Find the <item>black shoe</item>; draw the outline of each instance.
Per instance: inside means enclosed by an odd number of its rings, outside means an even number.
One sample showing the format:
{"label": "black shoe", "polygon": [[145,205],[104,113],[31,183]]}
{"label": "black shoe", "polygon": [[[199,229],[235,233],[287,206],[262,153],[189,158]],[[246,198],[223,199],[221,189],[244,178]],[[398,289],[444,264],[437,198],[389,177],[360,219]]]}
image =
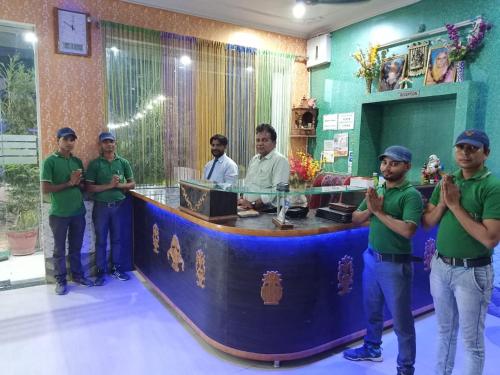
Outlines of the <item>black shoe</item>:
{"label": "black shoe", "polygon": [[111,275],[113,276],[111,277],[117,278],[117,279],[122,281],[126,281],[130,279],[130,276],[127,274],[123,272],[118,269],[114,269]]}
{"label": "black shoe", "polygon": [[101,275],[97,275],[96,280],[95,278],[94,285],[97,286],[103,286],[105,282],[105,278],[103,274],[99,274]]}
{"label": "black shoe", "polygon": [[90,287],[94,286],[94,282],[91,280],[85,277],[80,277],[78,278],[74,278],[73,280],[74,282],[83,286]]}
{"label": "black shoe", "polygon": [[67,284],[64,282],[56,282],[56,284],[55,293],[58,295],[65,295],[67,292]]}

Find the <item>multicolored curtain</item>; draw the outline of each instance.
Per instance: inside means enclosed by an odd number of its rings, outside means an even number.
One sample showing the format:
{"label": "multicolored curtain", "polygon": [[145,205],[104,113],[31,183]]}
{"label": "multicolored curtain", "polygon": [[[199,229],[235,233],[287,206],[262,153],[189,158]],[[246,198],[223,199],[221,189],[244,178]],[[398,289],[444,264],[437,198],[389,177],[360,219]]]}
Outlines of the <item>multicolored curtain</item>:
{"label": "multicolored curtain", "polygon": [[212,135],[218,133],[226,135],[229,139],[228,154],[240,167],[240,177],[244,177],[244,171],[251,157],[255,154],[254,135],[256,123],[269,122],[276,128],[278,135],[278,150],[287,155],[290,117],[293,56],[265,51],[169,33],[165,33],[108,22],[102,22],[106,61],[107,107],[108,128],[116,133],[118,140],[118,152],[132,162],[137,183],[142,184],[165,184],[169,186],[176,184],[179,178],[197,177],[207,161],[211,158],[209,140]]}
{"label": "multicolored curtain", "polygon": [[256,116],[257,124],[264,123],[270,123],[276,129],[277,135],[277,147],[278,151],[287,156],[288,154],[292,101],[292,79],[294,56],[289,54],[279,53],[259,50],[257,54],[257,61],[256,65],[257,77],[257,95]]}
{"label": "multicolored curtain", "polygon": [[102,22],[101,26],[103,31],[106,61],[107,116],[108,128],[116,133],[117,141],[117,152],[130,161],[133,168],[136,180],[142,183],[164,183],[164,155],[165,137],[164,133],[165,117],[165,102],[162,92],[162,51],[160,43],[160,32],[109,22]]}
{"label": "multicolored curtain", "polygon": [[166,151],[164,157],[166,181],[172,186],[181,175],[178,171],[181,167],[187,170],[197,169],[198,149],[193,142],[193,134],[196,134],[195,99],[195,81],[193,63],[196,59],[195,54],[196,38],[169,33],[162,33],[161,37],[163,56],[163,91],[166,98],[166,117],[164,129],[166,144]]}
{"label": "multicolored curtain", "polygon": [[227,45],[227,64],[226,87],[226,134],[229,142],[228,149],[228,153],[239,163],[240,176],[245,176],[244,172],[251,158],[255,152],[255,139],[254,135],[255,121],[255,63],[256,49],[232,45]]}

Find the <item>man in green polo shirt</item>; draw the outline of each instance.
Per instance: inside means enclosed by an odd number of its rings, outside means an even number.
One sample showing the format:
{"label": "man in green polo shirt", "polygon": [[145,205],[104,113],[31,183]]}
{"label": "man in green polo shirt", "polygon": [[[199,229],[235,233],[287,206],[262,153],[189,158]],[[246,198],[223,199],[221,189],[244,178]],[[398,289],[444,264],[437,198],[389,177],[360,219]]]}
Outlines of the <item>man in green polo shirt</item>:
{"label": "man in green polo shirt", "polygon": [[51,208],[49,214],[49,224],[53,234],[54,242],[53,260],[54,264],[54,274],[56,281],[55,293],[62,295],[67,293],[66,266],[66,239],[68,236],[70,265],[71,273],[73,281],[85,286],[92,286],[94,282],[84,277],[81,262],[81,250],[85,227],[85,209],[83,201],[82,189],[83,167],[82,161],[71,153],[74,148],[77,137],[75,133],[71,128],[65,127],[57,131],[58,150],[44,160],[41,174],[42,190],[44,194],[50,194],[51,202]]}
{"label": "man in green polo shirt", "polygon": [[420,193],[404,178],[411,167],[411,152],[403,146],[391,146],[378,158],[381,160],[380,169],[385,179],[385,183],[376,189],[368,188],[365,199],[353,214],[353,222],[359,224],[370,219],[369,245],[363,256],[364,261],[363,280],[363,301],[367,324],[367,333],[362,347],[344,350],[344,358],[351,360],[359,360],[382,361],[381,349],[383,325],[383,308],[385,303],[393,316],[394,330],[398,340],[397,375],[413,375],[416,352],[416,341],[414,323],[411,307],[411,296],[413,272],[411,239],[417,229],[422,213],[422,199]]}
{"label": "man in green polo shirt", "polygon": [[123,281],[129,280],[130,276],[121,270],[120,265],[121,257],[120,234],[120,206],[125,198],[125,192],[135,187],[132,170],[130,164],[127,160],[116,155],[116,144],[114,135],[108,132],[104,132],[99,135],[99,141],[101,156],[90,162],[86,176],[86,182],[87,190],[93,194],[94,203],[93,214],[93,220],[96,237],[96,255],[97,277],[94,284],[101,287],[105,281],[105,274],[107,266],[106,253],[108,231],[110,235],[112,267],[111,276]]}
{"label": "man in green polo shirt", "polygon": [[454,366],[458,332],[460,326],[465,353],[463,373],[470,375],[482,375],[484,364],[484,323],[493,288],[493,271],[491,255],[500,238],[500,180],[492,175],[484,164],[490,153],[488,136],[482,130],[470,129],[461,133],[455,141],[455,160],[460,169],[451,175],[445,177],[434,190],[423,218],[423,224],[428,228],[440,223],[437,238],[437,250],[431,262],[430,283],[438,325],[438,347],[435,374],[451,374]]}

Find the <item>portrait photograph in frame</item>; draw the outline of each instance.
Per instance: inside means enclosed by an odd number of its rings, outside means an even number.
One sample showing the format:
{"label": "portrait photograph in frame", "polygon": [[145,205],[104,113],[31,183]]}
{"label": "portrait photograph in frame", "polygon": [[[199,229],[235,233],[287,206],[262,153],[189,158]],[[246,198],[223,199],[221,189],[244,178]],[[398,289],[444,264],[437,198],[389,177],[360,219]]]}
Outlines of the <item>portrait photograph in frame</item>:
{"label": "portrait photograph in frame", "polygon": [[439,46],[430,49],[428,59],[425,77],[424,82],[425,85],[433,85],[437,84],[455,82],[456,72],[456,67],[454,63],[449,61],[449,52],[447,47],[443,46]]}
{"label": "portrait photograph in frame", "polygon": [[406,65],[406,61],[407,55],[397,55],[384,59],[381,64],[379,83],[378,90],[381,91],[388,91],[401,88],[400,80],[405,78]]}

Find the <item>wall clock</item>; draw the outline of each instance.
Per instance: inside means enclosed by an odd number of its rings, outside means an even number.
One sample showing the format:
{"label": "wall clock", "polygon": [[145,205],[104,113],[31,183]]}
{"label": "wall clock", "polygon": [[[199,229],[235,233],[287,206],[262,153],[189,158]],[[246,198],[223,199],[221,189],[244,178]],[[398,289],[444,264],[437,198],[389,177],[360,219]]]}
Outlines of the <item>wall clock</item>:
{"label": "wall clock", "polygon": [[80,12],[66,10],[55,8],[56,30],[56,53],[84,56],[90,56],[90,23],[88,22],[89,14]]}

